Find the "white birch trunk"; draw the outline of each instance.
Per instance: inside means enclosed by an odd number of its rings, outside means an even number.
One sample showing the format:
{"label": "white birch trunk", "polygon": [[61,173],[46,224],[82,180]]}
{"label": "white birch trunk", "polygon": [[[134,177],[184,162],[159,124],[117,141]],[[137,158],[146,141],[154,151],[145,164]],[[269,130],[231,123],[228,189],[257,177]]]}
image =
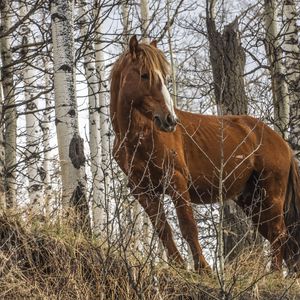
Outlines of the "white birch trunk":
{"label": "white birch trunk", "polygon": [[140,0],[141,21],[142,40],[143,42],[148,43],[149,43],[148,33],[149,25],[149,20],[150,22],[149,15],[149,5],[148,0]]}
{"label": "white birch trunk", "polygon": [[278,33],[276,0],[265,0],[265,19],[264,17],[266,36],[266,52],[270,67],[270,69],[272,84],[273,99],[274,109],[275,130],[278,132],[286,139],[288,138],[289,112],[289,99],[288,88],[285,80],[284,79],[285,70],[282,61],[282,51]]}
{"label": "white birch trunk", "polygon": [[102,23],[102,17],[101,13],[95,4],[94,11],[94,16],[99,15],[98,19],[96,21],[95,41],[96,63],[96,73],[98,84],[98,90],[97,90],[99,102],[100,133],[101,145],[101,166],[103,174],[102,186],[103,192],[102,190],[103,196],[101,200],[102,207],[104,207],[108,214],[110,210],[109,203],[109,194],[111,174],[111,170],[110,141],[110,129],[109,125],[110,123],[108,107],[109,105],[107,95],[106,82],[105,67],[104,44],[102,41],[102,29],[101,31]]}
{"label": "white birch trunk", "polygon": [[[85,76],[87,81],[88,87],[89,111],[89,139],[91,162],[92,183],[93,187],[92,194],[93,192],[92,198],[93,206],[92,204],[93,216],[93,231],[96,236],[100,235],[104,228],[104,222],[105,218],[104,213],[104,205],[105,191],[101,158],[101,148],[100,127],[98,95],[98,80],[96,73],[94,53],[94,49],[82,47],[86,52],[84,56],[84,60]],[[86,38],[88,31],[88,18],[86,9],[87,5],[86,1],[82,0],[79,2],[80,8],[80,30],[82,38]]]}
{"label": "white birch trunk", "polygon": [[[36,87],[38,79],[35,71],[32,66],[26,64],[22,71],[24,85],[26,108],[26,155],[28,184],[28,192],[30,201],[29,214],[31,217],[43,215],[43,187],[41,175],[42,173],[42,164],[40,142],[42,136],[41,129],[39,125],[41,118],[40,114],[37,110],[38,106],[37,92]],[[27,49],[26,54],[31,50],[27,48],[27,45],[33,42],[31,30],[27,21],[22,24],[21,31],[23,47]],[[28,13],[25,5],[21,5],[20,10],[20,16],[23,17]],[[25,55],[24,59],[26,59]]]}
{"label": "white birch trunk", "polygon": [[292,147],[293,148],[298,159],[300,161],[300,93],[300,55],[299,36],[299,32],[297,24],[297,18],[299,18],[299,14],[297,14],[296,9],[295,0],[285,0],[283,5],[284,27],[284,44],[283,44],[285,56],[287,73],[286,71],[286,78],[288,83],[290,100],[290,131],[289,140]]}
{"label": "white birch trunk", "polygon": [[96,69],[97,79],[99,84],[98,89],[99,102],[100,122],[101,145],[102,167],[104,172],[105,184],[107,189],[109,184],[110,154],[110,148],[109,146],[110,142],[109,138],[110,134],[109,123],[108,103],[107,94],[106,84],[105,63],[104,49],[105,45],[102,41],[101,24],[101,13],[97,21],[96,26],[95,50],[96,52]]}
{"label": "white birch trunk", "polygon": [[[10,48],[11,44],[11,39],[9,35],[7,35],[1,38],[1,47],[2,69],[4,105],[7,107],[5,111],[4,119],[5,127],[5,180],[6,202],[8,208],[16,208],[16,173],[15,169],[16,165],[16,123],[17,119],[16,115],[15,98],[15,89],[13,77],[13,68],[10,64],[13,62]],[[4,1],[0,11],[1,17],[1,26],[4,33],[11,27],[11,17],[9,13],[10,6],[8,1]]]}
{"label": "white birch trunk", "polygon": [[172,43],[172,28],[170,22],[170,9],[171,5],[170,0],[167,0],[166,5],[167,9],[168,25],[167,29],[168,37],[168,41],[170,57],[170,60],[172,72],[172,79],[173,95],[173,99],[174,105],[177,105],[177,93],[176,74],[176,66],[175,66],[173,50]]}
{"label": "white birch trunk", "polygon": [[[50,163],[51,159],[50,152],[50,131],[51,113],[51,109],[52,97],[50,92],[45,95],[45,108],[43,114],[42,130],[43,136],[42,135],[44,159],[43,162],[44,179],[43,177],[44,192],[44,196],[45,216],[48,221],[50,217],[50,208],[52,200],[52,189],[50,175]],[[44,68],[46,72],[44,77],[45,87],[50,87],[51,83],[49,73],[49,62],[45,58],[44,64]]]}
{"label": "white birch trunk", "polygon": [[109,120],[108,105],[105,82],[105,72],[104,55],[102,47],[100,43],[96,43],[96,66],[97,74],[99,82],[99,100],[100,124],[101,146],[101,159],[102,163],[101,164],[103,169],[106,189],[108,189],[109,184],[110,162],[110,149],[109,145],[110,141],[109,138],[110,134],[109,125]]}
{"label": "white birch trunk", "polygon": [[54,71],[55,103],[56,125],[61,172],[62,183],[63,187],[62,196],[62,204],[64,209],[68,211],[71,205],[75,210],[78,227],[90,231],[89,216],[88,206],[86,200],[86,187],[85,164],[84,150],[83,141],[79,134],[78,125],[78,115],[76,99],[76,89],[74,55],[74,46],[73,11],[74,13],[73,1],[56,0],[52,2],[51,9],[52,29],[53,49]]}
{"label": "white birch trunk", "polygon": [[2,79],[3,81],[1,70],[0,71],[0,213],[4,210],[6,206],[5,195],[5,173],[4,169],[5,163],[4,165],[5,157],[4,136],[3,137],[4,128],[4,124],[3,119],[4,121],[3,110],[4,98],[2,84]]}
{"label": "white birch trunk", "polygon": [[123,29],[123,33],[122,35],[124,44],[123,46],[124,50],[127,49],[128,45],[129,37],[129,11],[128,0],[124,0],[121,2],[122,20]]}

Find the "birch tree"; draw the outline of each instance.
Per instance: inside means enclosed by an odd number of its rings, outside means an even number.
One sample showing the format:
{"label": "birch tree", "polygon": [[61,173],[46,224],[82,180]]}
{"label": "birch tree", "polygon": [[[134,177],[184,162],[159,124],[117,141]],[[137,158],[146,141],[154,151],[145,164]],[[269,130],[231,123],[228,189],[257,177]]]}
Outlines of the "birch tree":
{"label": "birch tree", "polygon": [[150,22],[149,13],[149,5],[148,0],[140,0],[140,4],[141,22],[141,26],[142,38],[143,42],[148,43],[149,43],[149,39],[148,35],[149,29],[149,20]]}
{"label": "birch tree", "polygon": [[285,0],[283,4],[283,14],[284,36],[284,41],[283,48],[285,57],[286,65],[286,74],[285,79],[288,84],[288,88],[290,104],[290,128],[289,141],[296,154],[299,162],[300,160],[300,91],[300,55],[299,36],[299,32],[297,24],[297,18],[299,18],[299,14],[297,14],[296,8],[295,1],[291,0]]}
{"label": "birch tree", "polygon": [[[22,36],[22,44],[23,48],[22,53],[26,53],[22,56],[26,64],[22,70],[24,85],[24,91],[26,107],[26,150],[27,174],[29,183],[28,190],[30,201],[30,213],[31,217],[43,215],[43,181],[41,177],[44,173],[42,170],[42,160],[41,156],[42,150],[40,147],[40,141],[42,137],[40,125],[41,117],[38,108],[37,88],[38,82],[36,71],[33,67],[34,63],[26,54],[31,54],[31,50],[28,46],[28,44],[33,44],[31,28],[28,20],[25,20],[20,28],[20,32]],[[20,3],[20,15],[22,19],[28,12],[26,5]]]}
{"label": "birch tree", "polygon": [[169,48],[170,60],[172,72],[172,81],[173,95],[173,99],[175,106],[177,103],[177,93],[176,74],[176,68],[175,64],[173,48],[172,43],[172,28],[170,12],[171,5],[171,1],[169,0],[166,1],[167,17],[167,28],[168,44]]}
{"label": "birch tree", "polygon": [[289,96],[288,87],[286,81],[284,80],[285,76],[285,70],[283,64],[282,50],[280,42],[278,29],[277,22],[278,24],[276,1],[274,0],[264,0],[264,7],[265,11],[264,13],[265,35],[266,39],[265,43],[266,53],[269,64],[271,78],[274,112],[274,126],[276,131],[279,132],[286,140],[288,137],[289,113]]}
{"label": "birch tree", "polygon": [[55,103],[56,125],[57,137],[63,189],[62,194],[62,202],[64,210],[70,210],[70,207],[74,208],[76,216],[75,220],[77,228],[90,232],[90,228],[89,211],[86,196],[85,158],[84,151],[83,140],[80,136],[78,126],[78,113],[76,99],[75,70],[74,57],[74,31],[73,27],[74,21],[74,12],[73,1],[56,0],[51,3],[52,34],[53,46],[54,76]]}
{"label": "birch tree", "polygon": [[[52,189],[50,175],[50,163],[51,159],[50,152],[51,147],[50,146],[50,128],[51,116],[52,96],[50,92],[45,94],[45,107],[43,113],[43,119],[41,123],[42,136],[43,150],[44,155],[43,164],[44,178],[43,176],[44,193],[44,197],[45,215],[47,219],[49,219],[50,213],[50,205],[52,197]],[[44,66],[45,74],[44,78],[45,86],[48,87],[52,85],[50,78],[50,69],[49,58],[45,58],[43,61]]]}
{"label": "birch tree", "polygon": [[95,40],[94,44],[96,55],[96,74],[98,85],[97,93],[99,100],[99,109],[100,125],[101,147],[101,166],[103,170],[104,188],[104,194],[107,198],[108,195],[110,180],[110,130],[109,126],[110,122],[108,108],[109,105],[107,95],[107,81],[105,71],[105,52],[106,45],[103,41],[104,37],[102,30],[103,18],[101,7],[96,5],[96,1],[95,0],[94,11],[93,9],[95,24]]}
{"label": "birch tree", "polygon": [[123,0],[121,3],[121,12],[122,16],[121,18],[123,29],[123,35],[122,33],[123,41],[123,46],[124,50],[127,48],[129,40],[129,4],[129,0]]}
{"label": "birch tree", "polygon": [[98,79],[96,74],[96,70],[93,43],[87,43],[88,35],[88,23],[89,25],[88,14],[86,9],[88,2],[81,0],[79,4],[80,26],[81,38],[83,42],[86,42],[83,48],[84,54],[83,53],[85,76],[87,81],[88,87],[89,111],[89,139],[91,162],[91,168],[93,188],[92,193],[93,223],[93,229],[95,234],[98,235],[102,232],[104,223],[104,194],[105,190],[102,167],[101,154],[101,146],[99,108],[98,89]]}
{"label": "birch tree", "polygon": [[6,203],[8,208],[16,208],[16,133],[16,122],[17,120],[15,102],[15,87],[13,75],[13,62],[11,50],[11,37],[7,33],[11,26],[11,13],[9,1],[1,1],[1,7],[0,11],[1,17],[1,31],[2,35],[1,40],[2,77],[2,82],[4,102],[5,109],[4,114],[5,134],[4,132],[5,150],[5,181]]}

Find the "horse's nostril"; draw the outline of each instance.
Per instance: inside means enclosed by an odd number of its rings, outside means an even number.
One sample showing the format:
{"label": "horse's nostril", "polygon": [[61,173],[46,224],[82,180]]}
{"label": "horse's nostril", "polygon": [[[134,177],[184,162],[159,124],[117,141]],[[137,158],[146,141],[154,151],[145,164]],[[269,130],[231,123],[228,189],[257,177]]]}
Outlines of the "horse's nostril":
{"label": "horse's nostril", "polygon": [[166,121],[168,125],[171,125],[172,123],[172,119],[169,113],[166,118]]}
{"label": "horse's nostril", "polygon": [[176,120],[170,115],[172,114],[168,114],[166,118],[166,122],[169,126],[173,126],[176,125]]}

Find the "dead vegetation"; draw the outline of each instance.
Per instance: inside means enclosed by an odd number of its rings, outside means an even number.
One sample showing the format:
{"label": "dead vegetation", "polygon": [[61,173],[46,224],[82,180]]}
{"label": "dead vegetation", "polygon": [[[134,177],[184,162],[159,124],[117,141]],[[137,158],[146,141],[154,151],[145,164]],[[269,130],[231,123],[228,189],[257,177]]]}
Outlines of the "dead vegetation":
{"label": "dead vegetation", "polygon": [[[125,261],[119,249],[108,248],[106,244],[83,236],[69,229],[53,225],[49,226],[27,226],[20,218],[9,216],[0,216],[0,299],[7,299],[205,299],[221,299],[221,293],[218,283],[217,276],[213,278],[198,275],[191,272],[176,269],[172,267],[152,267],[146,264],[139,264],[134,261]],[[243,263],[243,268],[236,269],[234,262],[227,270],[228,285],[232,283],[229,296],[225,299],[300,299],[300,290],[299,283],[294,279],[283,279],[273,274],[264,276],[264,271]]]}

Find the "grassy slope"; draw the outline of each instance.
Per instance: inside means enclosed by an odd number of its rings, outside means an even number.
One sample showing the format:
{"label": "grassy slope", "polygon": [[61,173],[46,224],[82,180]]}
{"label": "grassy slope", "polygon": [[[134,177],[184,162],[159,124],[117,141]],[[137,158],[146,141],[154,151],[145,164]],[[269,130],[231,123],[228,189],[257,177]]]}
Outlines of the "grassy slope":
{"label": "grassy slope", "polygon": [[[44,226],[30,229],[18,219],[12,217],[2,216],[0,220],[0,299],[153,299],[220,299],[220,289],[217,279],[199,275],[170,267],[151,267],[147,264],[141,264],[129,258],[125,260],[117,248],[108,248],[106,243],[101,243],[75,233],[66,227]],[[263,270],[251,264],[238,267],[242,264],[234,264],[227,268],[226,278],[228,278],[227,287],[232,286],[231,295],[238,299],[300,299],[300,287],[296,279],[283,279],[273,274],[264,276]],[[262,276],[256,285],[252,283]]]}

